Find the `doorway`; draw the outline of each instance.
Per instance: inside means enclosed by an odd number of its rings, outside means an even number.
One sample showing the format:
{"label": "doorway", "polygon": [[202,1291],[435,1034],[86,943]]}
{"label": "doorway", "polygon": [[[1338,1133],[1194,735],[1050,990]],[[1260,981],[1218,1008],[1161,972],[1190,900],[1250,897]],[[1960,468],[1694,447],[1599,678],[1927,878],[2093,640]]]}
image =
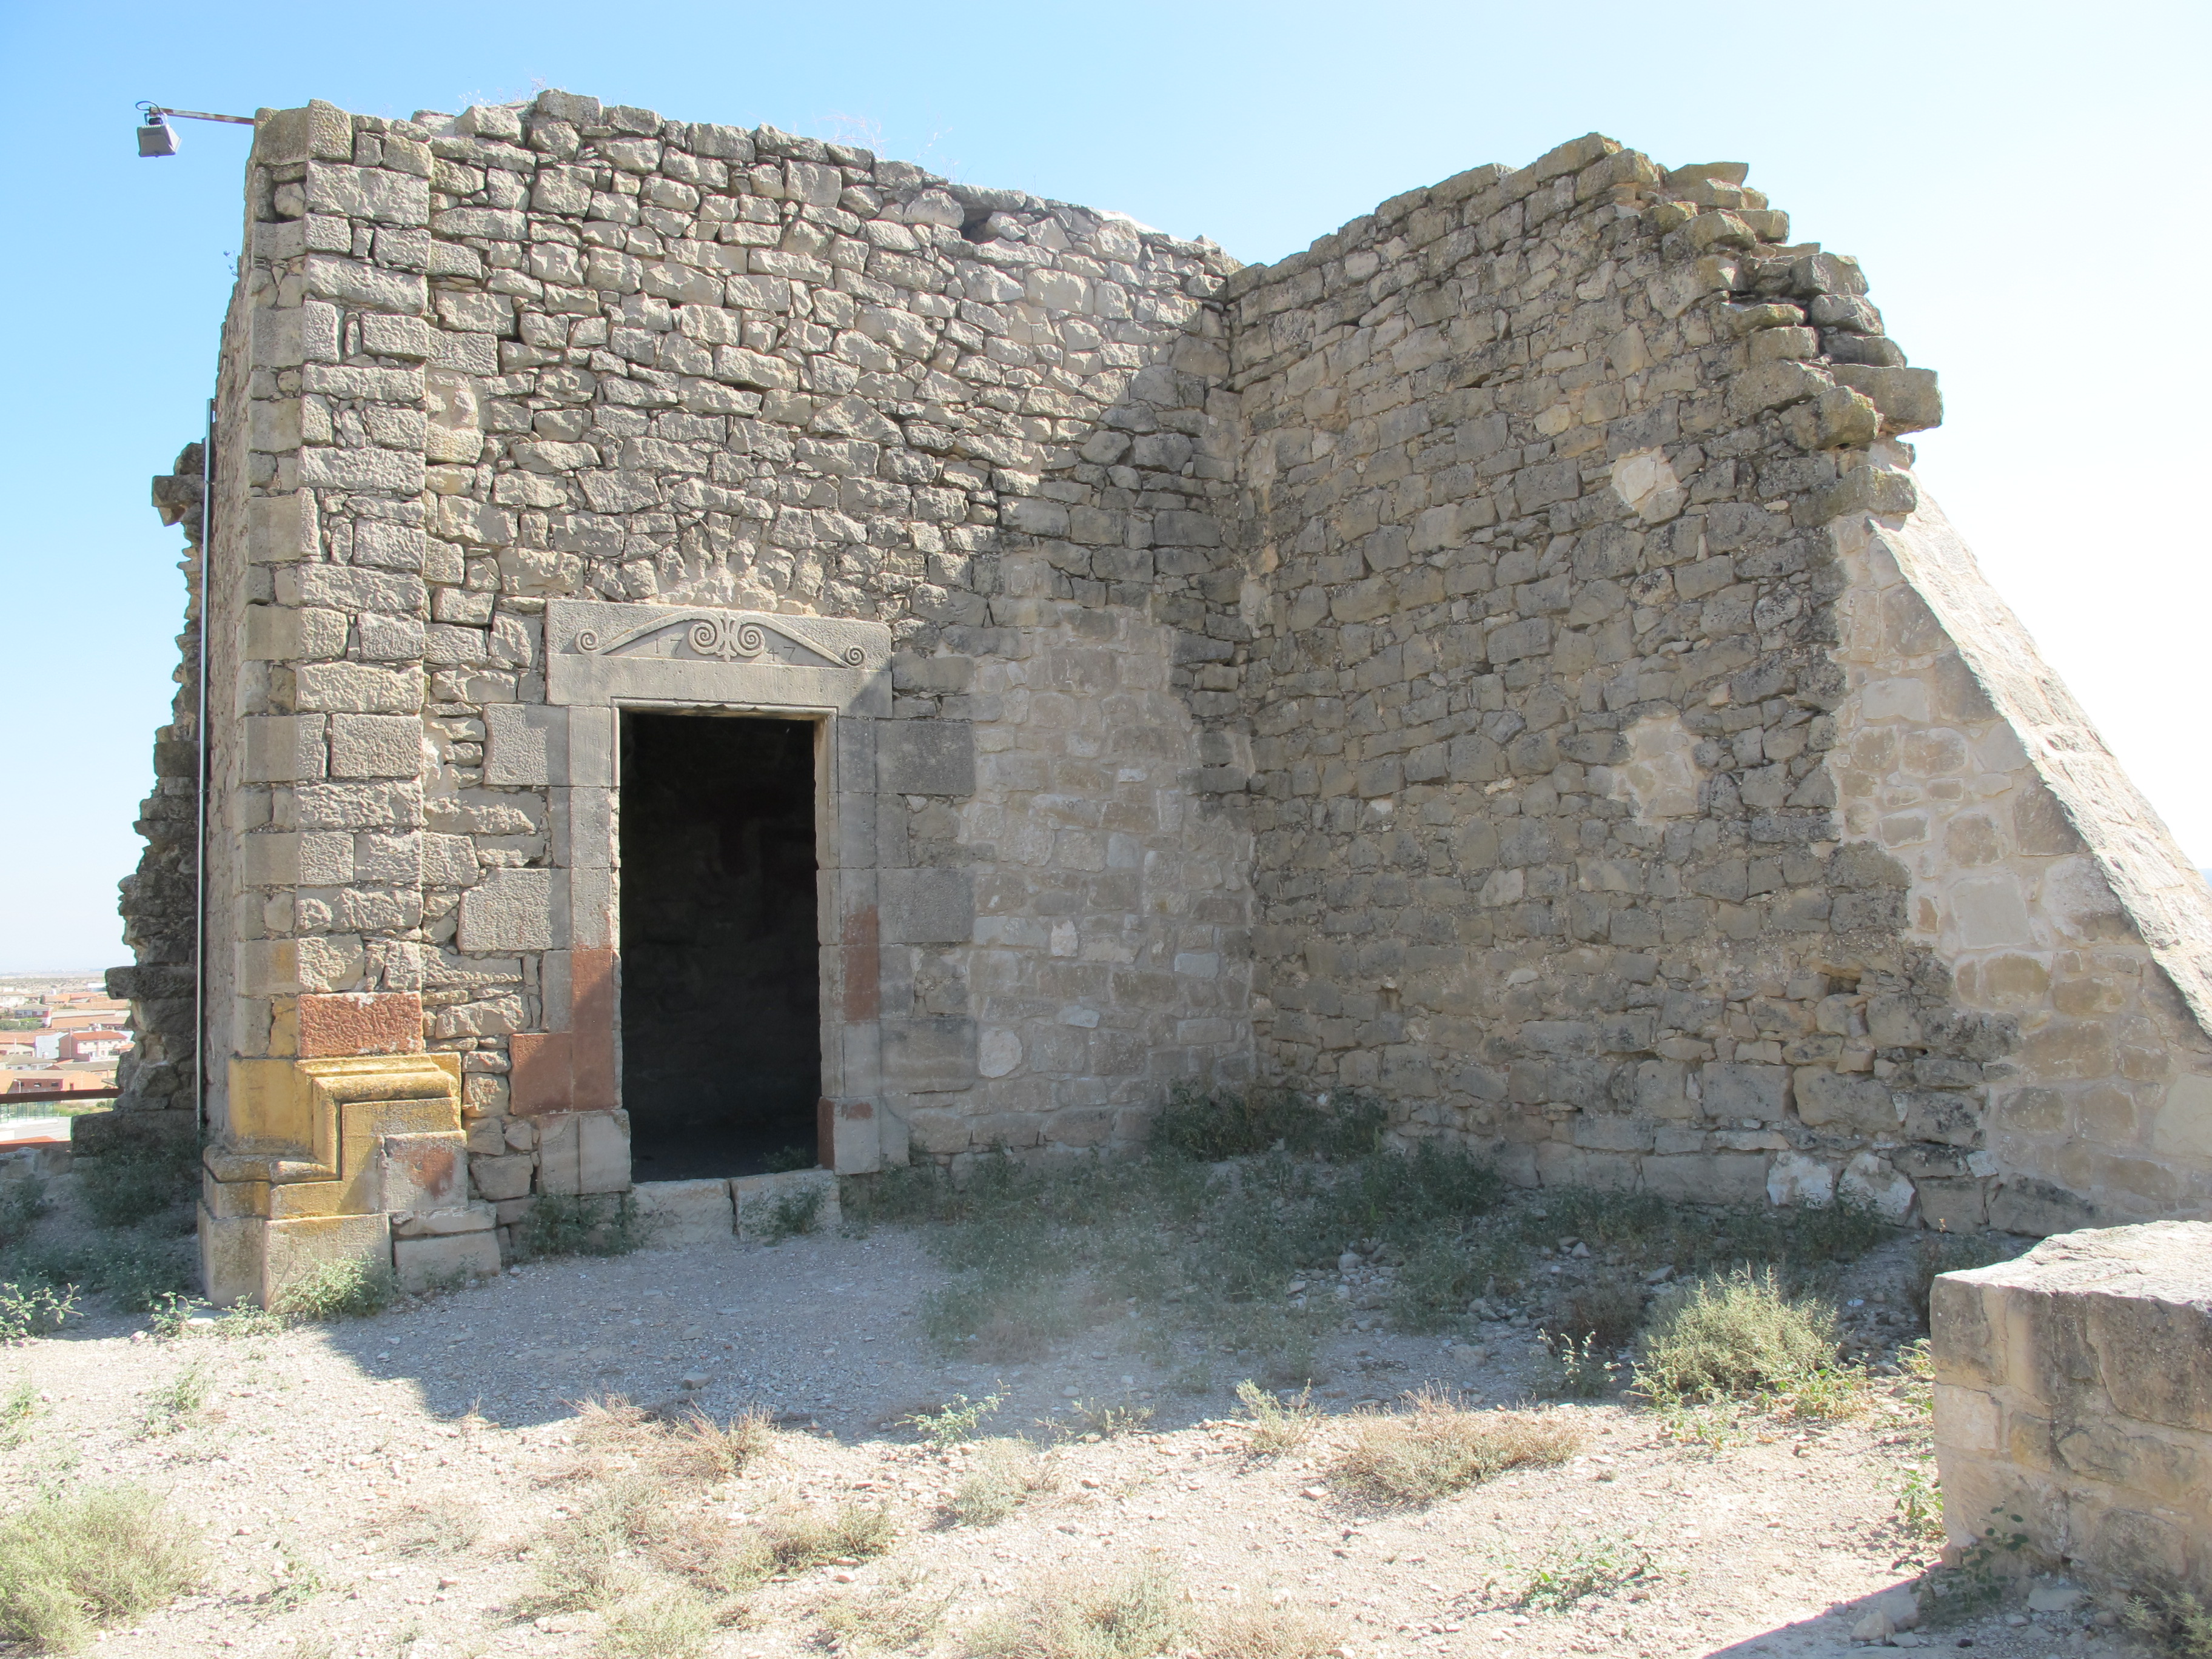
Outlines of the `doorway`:
{"label": "doorway", "polygon": [[641,1182],[728,1176],[813,1166],[818,1162],[817,1105],[822,1091],[817,874],[815,723],[731,714],[623,713],[620,799],[623,1100],[630,1119],[634,1179]]}

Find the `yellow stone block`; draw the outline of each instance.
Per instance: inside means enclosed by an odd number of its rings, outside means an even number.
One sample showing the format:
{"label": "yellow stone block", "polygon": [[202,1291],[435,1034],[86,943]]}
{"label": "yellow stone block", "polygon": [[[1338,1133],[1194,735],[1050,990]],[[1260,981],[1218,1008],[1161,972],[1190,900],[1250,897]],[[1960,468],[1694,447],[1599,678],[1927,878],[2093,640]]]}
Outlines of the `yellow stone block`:
{"label": "yellow stone block", "polygon": [[270,1306],[289,1287],[326,1263],[358,1261],[368,1272],[389,1273],[392,1262],[388,1218],[380,1213],[373,1215],[331,1216],[266,1223],[260,1279],[261,1305]]}

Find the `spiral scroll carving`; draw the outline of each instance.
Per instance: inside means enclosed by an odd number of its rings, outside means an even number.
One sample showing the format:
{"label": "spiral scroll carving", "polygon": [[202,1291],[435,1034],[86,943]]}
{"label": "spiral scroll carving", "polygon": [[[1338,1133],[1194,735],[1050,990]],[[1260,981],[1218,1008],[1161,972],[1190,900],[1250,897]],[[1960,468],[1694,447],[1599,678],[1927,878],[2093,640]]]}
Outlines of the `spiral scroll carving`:
{"label": "spiral scroll carving", "polygon": [[767,635],[760,625],[752,622],[738,623],[726,617],[701,617],[691,623],[687,637],[692,648],[700,653],[726,660],[757,657],[767,647]]}
{"label": "spiral scroll carving", "polygon": [[769,648],[772,633],[823,659],[856,670],[866,667],[869,655],[864,646],[825,644],[773,619],[738,618],[730,615],[696,615],[655,620],[604,640],[598,629],[580,629],[574,637],[574,648],[582,653],[612,655],[639,641],[672,629],[681,629],[684,642],[697,654],[726,661],[757,659]]}

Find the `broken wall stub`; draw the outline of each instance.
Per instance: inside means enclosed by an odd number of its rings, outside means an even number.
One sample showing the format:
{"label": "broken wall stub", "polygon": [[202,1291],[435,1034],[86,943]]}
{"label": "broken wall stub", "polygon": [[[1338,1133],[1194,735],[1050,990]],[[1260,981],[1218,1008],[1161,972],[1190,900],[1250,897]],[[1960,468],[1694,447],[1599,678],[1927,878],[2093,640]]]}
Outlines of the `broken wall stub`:
{"label": "broken wall stub", "polygon": [[2212,1350],[2212,1224],[2161,1222],[2054,1237],[2014,1262],[1938,1277],[1930,1295],[1936,1438],[1947,1529],[1954,1545],[1970,1546],[1992,1526],[2002,1537],[2024,1532],[2031,1553],[2108,1585],[2212,1592],[2212,1381],[2203,1361]]}
{"label": "broken wall stub", "polygon": [[[1451,1135],[1497,1152],[1519,1180],[1630,1183],[1685,1197],[1859,1201],[1959,1227],[2202,1212],[2212,1189],[2203,890],[2011,624],[1913,482],[1901,435],[1939,418],[1934,381],[1886,337],[1856,264],[1800,242],[1732,164],[1670,171],[1599,137],[1401,197],[1285,261],[1252,268],[1109,214],[947,182],[858,149],[544,94],[527,106],[394,123],[317,106],[262,114],[248,179],[250,248],[224,337],[211,569],[210,1124],[230,1150],[247,1073],[330,1058],[452,1056],[471,1173],[462,1209],[511,1228],[536,1195],[621,1190],[616,723],[623,707],[774,712],[817,724],[825,1106],[836,1167],[1129,1144],[1177,1083],[1378,1091],[1403,1136]],[[144,879],[125,898],[147,971],[171,965],[179,894]]]}
{"label": "broken wall stub", "polygon": [[1675,170],[1591,137],[1516,173],[1483,168],[1398,198],[1292,258],[1229,279],[1231,387],[1241,398],[1249,645],[1241,690],[1251,732],[1255,1039],[1267,1075],[1380,1092],[1409,1127],[1494,1146],[1521,1180],[1635,1185],[1679,1198],[1866,1202],[1893,1219],[2033,1231],[2212,1208],[2212,1145],[2197,1101],[2212,1064],[2198,981],[2212,932],[2205,889],[2002,608],[1913,478],[1902,435],[1941,418],[1934,380],[1887,337],[1856,263],[1801,242],[1734,166]]}

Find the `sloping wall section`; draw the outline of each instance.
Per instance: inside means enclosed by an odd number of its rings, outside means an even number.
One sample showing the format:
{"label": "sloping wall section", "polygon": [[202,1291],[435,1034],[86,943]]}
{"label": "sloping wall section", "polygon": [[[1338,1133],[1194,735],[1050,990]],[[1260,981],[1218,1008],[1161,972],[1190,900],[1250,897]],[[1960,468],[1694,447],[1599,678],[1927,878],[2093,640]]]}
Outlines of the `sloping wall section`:
{"label": "sloping wall section", "polygon": [[[948,182],[860,150],[544,94],[529,106],[392,123],[319,106],[261,114],[248,187],[250,247],[224,348],[211,568],[216,760],[212,1124],[238,1144],[231,1092],[326,1057],[428,1048],[458,1063],[471,1209],[509,1224],[534,1194],[624,1185],[612,1010],[619,865],[605,754],[623,684],[692,706],[793,709],[823,722],[824,1088],[837,1165],[1128,1143],[1176,1083],[1375,1091],[1405,1134],[1468,1137],[1527,1181],[1632,1182],[1687,1197],[1860,1200],[1956,1227],[2203,1212],[2212,1198],[2206,895],[1913,485],[1900,435],[1940,418],[1934,381],[1886,337],[1855,263],[1801,243],[1733,164],[1669,171],[1600,137],[1406,195],[1273,267],[1249,267],[1109,215]],[[174,936],[178,895],[144,882],[125,896],[135,940]]]}

